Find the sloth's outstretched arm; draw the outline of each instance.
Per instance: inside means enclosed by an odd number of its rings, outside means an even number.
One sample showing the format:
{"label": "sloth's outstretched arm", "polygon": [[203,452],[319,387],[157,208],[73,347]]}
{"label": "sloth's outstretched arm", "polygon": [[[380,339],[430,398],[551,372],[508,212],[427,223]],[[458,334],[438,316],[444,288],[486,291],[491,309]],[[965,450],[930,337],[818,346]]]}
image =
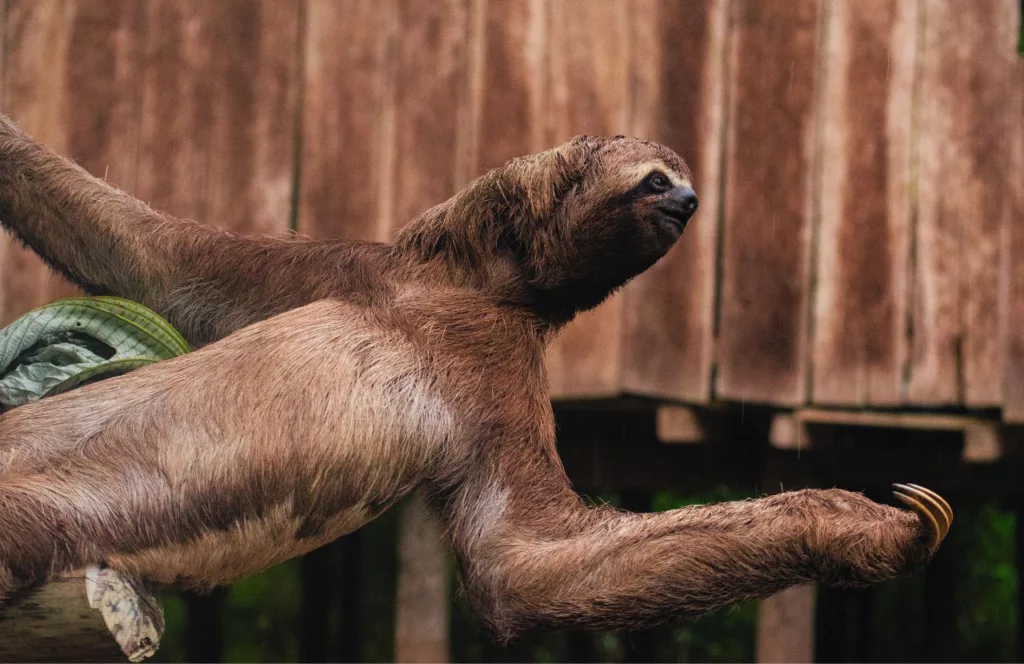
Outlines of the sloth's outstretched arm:
{"label": "sloth's outstretched arm", "polygon": [[[159,213],[27,137],[7,118],[0,114],[0,222],[55,269],[93,294],[116,294],[145,304],[168,318],[192,343],[207,343],[245,325],[322,297],[328,290],[333,254],[346,247],[308,240],[242,236]],[[311,263],[323,269],[309,270]]]}
{"label": "sloth's outstretched arm", "polygon": [[[609,508],[587,508],[572,491],[558,469],[552,467],[548,478],[540,482],[538,463],[527,463],[529,482],[506,471],[507,480],[482,483],[444,504],[470,598],[501,638],[508,638],[528,627],[577,625],[606,628],[636,628],[676,617],[694,616],[743,599],[764,597],[795,584],[813,581],[835,584],[863,585],[895,576],[926,560],[944,536],[953,512],[934,494],[913,496],[917,513],[877,504],[861,495],[841,490],[803,490],[747,501],[688,507],[657,514],[633,514]],[[919,489],[904,487],[911,495]]]}

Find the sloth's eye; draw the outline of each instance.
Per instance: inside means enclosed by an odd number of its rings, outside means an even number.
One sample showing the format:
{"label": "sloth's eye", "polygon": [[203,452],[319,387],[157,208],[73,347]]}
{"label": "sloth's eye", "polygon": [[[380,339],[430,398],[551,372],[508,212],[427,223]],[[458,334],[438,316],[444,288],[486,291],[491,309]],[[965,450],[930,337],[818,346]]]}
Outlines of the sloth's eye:
{"label": "sloth's eye", "polygon": [[654,171],[646,179],[647,186],[652,191],[656,193],[661,193],[669,190],[672,185],[667,175],[659,171]]}

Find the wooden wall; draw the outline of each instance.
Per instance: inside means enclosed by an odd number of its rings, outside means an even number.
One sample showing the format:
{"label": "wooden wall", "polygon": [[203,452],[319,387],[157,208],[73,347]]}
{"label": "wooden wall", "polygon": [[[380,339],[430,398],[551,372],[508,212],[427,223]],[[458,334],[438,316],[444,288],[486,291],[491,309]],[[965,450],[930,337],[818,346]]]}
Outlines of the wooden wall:
{"label": "wooden wall", "polygon": [[[9,0],[4,4],[0,107],[37,138],[156,206],[184,216],[249,232],[299,231],[320,236],[386,239],[407,220],[510,157],[543,149],[581,133],[642,135],[665,142],[686,157],[695,172],[701,209],[677,248],[653,269],[565,331],[550,351],[552,388],[559,398],[599,398],[633,394],[698,404],[715,400],[866,407],[1002,407],[1008,421],[1024,420],[1024,66],[1017,52],[1019,0],[559,0],[446,0],[428,3],[414,0]],[[6,238],[0,254],[0,314],[4,320],[71,290]]]}

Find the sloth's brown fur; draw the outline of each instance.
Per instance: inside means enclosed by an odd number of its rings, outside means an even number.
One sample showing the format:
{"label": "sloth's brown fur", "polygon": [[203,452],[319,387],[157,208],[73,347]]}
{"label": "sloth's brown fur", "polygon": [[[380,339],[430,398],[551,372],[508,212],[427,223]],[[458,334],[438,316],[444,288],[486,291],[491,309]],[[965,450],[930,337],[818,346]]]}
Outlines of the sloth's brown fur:
{"label": "sloth's brown fur", "polygon": [[226,583],[313,548],[364,524],[418,485],[425,487],[459,557],[469,599],[503,638],[531,625],[630,627],[702,612],[744,598],[765,596],[798,582],[869,583],[903,572],[928,557],[918,517],[841,490],[793,492],[755,500],[641,515],[587,505],[573,492],[558,459],[543,360],[544,345],[556,329],[663,256],[679,235],[657,217],[657,197],[637,190],[652,169],[664,171],[678,187],[691,179],[683,160],[661,145],[630,139],[581,138],[541,154],[510,161],[410,223],[391,244],[241,236],[162,215],[31,141],[0,115],[0,221],[55,268],[90,291],[130,297],[157,310],[201,348],[194,353],[9,412],[0,418],[0,592],[96,561],[151,579],[200,587]]}

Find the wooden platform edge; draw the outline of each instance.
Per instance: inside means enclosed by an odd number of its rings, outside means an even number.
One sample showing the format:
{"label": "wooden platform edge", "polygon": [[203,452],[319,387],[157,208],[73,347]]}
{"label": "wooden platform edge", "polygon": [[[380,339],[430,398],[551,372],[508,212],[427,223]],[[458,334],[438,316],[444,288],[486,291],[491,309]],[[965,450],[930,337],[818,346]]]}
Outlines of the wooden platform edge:
{"label": "wooden platform edge", "polygon": [[962,460],[969,463],[992,463],[1002,458],[1004,449],[1004,433],[1007,429],[1000,420],[971,415],[905,412],[835,410],[814,408],[806,408],[777,413],[771,422],[770,441],[774,448],[786,450],[801,450],[813,447],[815,438],[812,427],[868,427],[925,431],[961,432],[964,438]]}

